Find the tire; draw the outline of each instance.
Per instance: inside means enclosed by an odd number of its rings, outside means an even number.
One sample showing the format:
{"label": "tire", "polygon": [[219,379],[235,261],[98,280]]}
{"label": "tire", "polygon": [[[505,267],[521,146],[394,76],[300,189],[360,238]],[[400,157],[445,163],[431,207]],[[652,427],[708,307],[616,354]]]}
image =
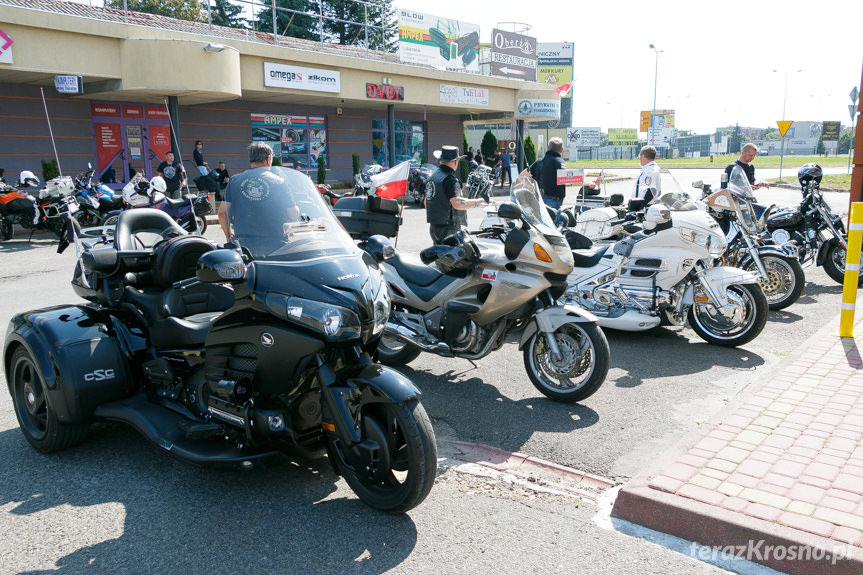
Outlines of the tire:
{"label": "tire", "polygon": [[[761,259],[768,276],[768,281],[761,280],[760,285],[767,299],[769,310],[781,310],[791,305],[799,299],[805,284],[805,276],[801,265],[797,260],[770,254],[761,255]],[[744,269],[758,275],[757,267],[754,262],[750,262]]]}
{"label": "tire", "polygon": [[389,336],[384,335],[380,339],[377,350],[378,360],[385,365],[400,366],[408,364],[419,356],[421,351],[411,344],[407,343],[403,343]]}
{"label": "tire", "polygon": [[[827,247],[823,264],[824,270],[830,278],[841,285],[844,284],[845,268],[846,250],[838,245]],[[863,273],[858,274],[858,286],[863,286]]]}
{"label": "tire", "polygon": [[206,217],[197,216],[196,217],[200,234],[202,236],[205,234],[207,227]]}
{"label": "tire", "polygon": [[90,209],[80,209],[74,216],[82,228],[98,226],[101,218],[99,213]]}
{"label": "tire", "polygon": [[389,513],[402,513],[420,504],[430,492],[434,482],[437,466],[437,455],[435,437],[430,420],[418,399],[412,399],[402,403],[390,404],[381,403],[368,405],[362,410],[361,421],[364,441],[372,441],[383,447],[378,452],[372,469],[355,470],[350,468],[339,454],[338,444],[330,443],[329,452],[338,471],[361,500],[371,507]]}
{"label": "tire", "polygon": [[561,402],[572,403],[586,399],[596,392],[605,380],[609,368],[610,358],[610,350],[604,333],[598,325],[591,323],[566,323],[552,334],[565,359],[561,362],[555,362],[547,343],[546,333],[538,331],[531,336],[523,350],[524,365],[530,379],[536,389],[552,400]]}
{"label": "tire", "polygon": [[45,392],[45,386],[34,361],[29,352],[23,347],[18,347],[13,354],[8,374],[10,391],[16,414],[21,430],[29,444],[36,450],[43,453],[50,453],[62,450],[80,443],[84,440],[89,426],[85,424],[74,425],[62,423],[57,419],[48,396]]}
{"label": "tire", "polygon": [[104,226],[115,226],[120,216],[116,214],[106,214],[99,225]]}
{"label": "tire", "polygon": [[4,218],[0,218],[0,240],[4,241],[12,239],[14,232],[14,227],[13,222]]}
{"label": "tire", "polygon": [[697,303],[691,306],[688,313],[689,324],[700,337],[709,343],[729,347],[735,347],[747,343],[759,335],[766,324],[768,312],[768,304],[767,299],[759,284],[737,284],[727,287],[726,294],[738,304],[738,310],[741,316],[739,322],[733,322],[724,317],[708,303]]}

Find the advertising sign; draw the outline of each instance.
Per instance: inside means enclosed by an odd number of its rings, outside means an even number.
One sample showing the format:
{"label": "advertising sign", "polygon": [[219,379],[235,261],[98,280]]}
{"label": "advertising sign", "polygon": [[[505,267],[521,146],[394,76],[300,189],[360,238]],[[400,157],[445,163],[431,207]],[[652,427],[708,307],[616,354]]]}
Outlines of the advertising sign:
{"label": "advertising sign", "polygon": [[841,122],[837,121],[824,121],[822,124],[822,139],[825,141],[838,141],[840,133],[840,128]]}
{"label": "advertising sign", "polygon": [[368,98],[371,98],[387,100],[396,100],[400,101],[404,100],[404,87],[400,86],[395,86],[387,84],[366,83],[366,94]]}
{"label": "advertising sign", "polygon": [[599,147],[601,144],[601,131],[599,127],[568,127],[566,135],[567,140],[566,143],[567,147]]}
{"label": "advertising sign", "polygon": [[94,123],[94,127],[97,151],[97,157],[98,171],[101,172],[109,166],[121,151],[122,147],[122,136],[120,124],[100,123]]}
{"label": "advertising sign", "polygon": [[81,76],[56,75],[54,79],[54,85],[57,92],[67,94],[83,94],[83,84]]}
{"label": "advertising sign", "polygon": [[537,77],[537,43],[535,38],[498,29],[493,29],[492,33],[491,52],[492,75],[535,81]]}
{"label": "advertising sign", "polygon": [[440,84],[440,103],[457,104],[475,106],[489,106],[489,90],[485,88],[478,88],[444,84]]}
{"label": "advertising sign", "polygon": [[148,129],[149,147],[150,151],[156,155],[160,162],[164,161],[167,152],[171,150],[171,133],[169,125],[151,124]]}
{"label": "advertising sign", "polygon": [[556,99],[519,99],[516,115],[516,119],[551,119],[558,120],[560,115],[560,100]]}
{"label": "advertising sign", "polygon": [[479,26],[477,25],[403,9],[399,11],[398,23],[399,27],[399,57],[402,62],[426,65],[449,71],[467,71],[479,73]]}
{"label": "advertising sign", "polygon": [[656,148],[666,148],[672,146],[676,141],[676,129],[672,127],[655,127],[653,128],[648,128],[647,135],[647,144],[655,147]]}
{"label": "advertising sign", "polygon": [[583,185],[584,179],[584,173],[582,168],[570,168],[568,169],[559,169],[557,172],[557,185]]}
{"label": "advertising sign", "polygon": [[[574,45],[570,43],[539,43],[537,55],[537,82],[557,87],[572,82],[573,78]],[[574,90],[570,90],[568,94],[561,99],[561,109],[560,124],[568,127],[571,123],[572,99]]]}
{"label": "advertising sign", "polygon": [[627,146],[634,147],[638,145],[638,130],[627,128],[609,128],[608,133],[609,146]]}
{"label": "advertising sign", "polygon": [[338,71],[264,62],[264,86],[286,88],[298,90],[316,91],[334,93],[340,93],[340,72]]}
{"label": "advertising sign", "polygon": [[[657,109],[653,111],[653,128],[674,127],[675,123],[675,110]],[[642,111],[640,114],[640,132],[646,132],[651,126],[651,115],[650,111]]]}
{"label": "advertising sign", "polygon": [[0,63],[13,64],[12,48],[13,40],[0,28]]}

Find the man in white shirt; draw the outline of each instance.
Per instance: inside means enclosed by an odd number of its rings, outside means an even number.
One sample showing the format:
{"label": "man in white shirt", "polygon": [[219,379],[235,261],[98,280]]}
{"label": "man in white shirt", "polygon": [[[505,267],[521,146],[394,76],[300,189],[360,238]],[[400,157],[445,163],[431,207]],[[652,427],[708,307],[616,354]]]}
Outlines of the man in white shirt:
{"label": "man in white shirt", "polygon": [[643,199],[647,206],[657,199],[661,194],[661,182],[660,169],[658,165],[655,161],[656,155],[656,149],[652,146],[645,146],[640,151],[639,158],[642,168],[641,172],[636,183],[635,189],[631,197],[634,199]]}

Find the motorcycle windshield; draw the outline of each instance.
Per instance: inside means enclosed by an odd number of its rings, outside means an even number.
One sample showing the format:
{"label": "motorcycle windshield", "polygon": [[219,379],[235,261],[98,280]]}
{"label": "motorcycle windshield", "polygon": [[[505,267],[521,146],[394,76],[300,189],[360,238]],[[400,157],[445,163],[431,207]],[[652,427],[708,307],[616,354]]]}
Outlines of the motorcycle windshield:
{"label": "motorcycle windshield", "polygon": [[729,177],[728,185],[728,189],[733,192],[741,195],[748,200],[755,201],[755,197],[747,175],[740,166],[734,164],[734,166]]}
{"label": "motorcycle windshield", "polygon": [[354,255],[358,250],[310,179],[298,171],[281,167],[251,169],[231,178],[226,199],[229,203],[228,218],[234,239],[257,260],[295,262]]}
{"label": "motorcycle windshield", "polygon": [[542,200],[536,182],[530,177],[530,173],[526,170],[518,175],[512,189],[510,199],[520,207],[524,218],[532,225],[540,229],[543,234],[558,234],[557,229],[546,205]]}
{"label": "motorcycle windshield", "polygon": [[686,192],[674,192],[672,193],[667,193],[660,196],[658,203],[666,207],[672,211],[690,211],[699,210],[698,206],[692,198]]}

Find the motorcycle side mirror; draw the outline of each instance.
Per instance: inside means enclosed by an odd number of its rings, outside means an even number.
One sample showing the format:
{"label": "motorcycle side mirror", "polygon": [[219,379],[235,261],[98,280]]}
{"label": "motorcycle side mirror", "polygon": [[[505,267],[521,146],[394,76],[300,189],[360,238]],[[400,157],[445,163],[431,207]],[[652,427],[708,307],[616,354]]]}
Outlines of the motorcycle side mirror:
{"label": "motorcycle side mirror", "polygon": [[197,279],[205,283],[221,283],[225,282],[236,283],[244,282],[246,275],[246,267],[241,255],[235,250],[217,249],[206,253],[199,257],[196,272]]}
{"label": "motorcycle side mirror", "polygon": [[500,218],[512,220],[521,219],[522,215],[522,211],[518,205],[510,202],[503,202],[497,206],[497,214]]}
{"label": "motorcycle side mirror", "polygon": [[395,255],[395,249],[391,241],[386,237],[382,235],[372,235],[367,242],[368,253],[379,263],[380,263],[391,258]]}
{"label": "motorcycle side mirror", "polygon": [[691,184],[692,187],[698,189],[702,189],[703,185],[703,181],[701,180],[695,180],[697,181],[693,181]]}

